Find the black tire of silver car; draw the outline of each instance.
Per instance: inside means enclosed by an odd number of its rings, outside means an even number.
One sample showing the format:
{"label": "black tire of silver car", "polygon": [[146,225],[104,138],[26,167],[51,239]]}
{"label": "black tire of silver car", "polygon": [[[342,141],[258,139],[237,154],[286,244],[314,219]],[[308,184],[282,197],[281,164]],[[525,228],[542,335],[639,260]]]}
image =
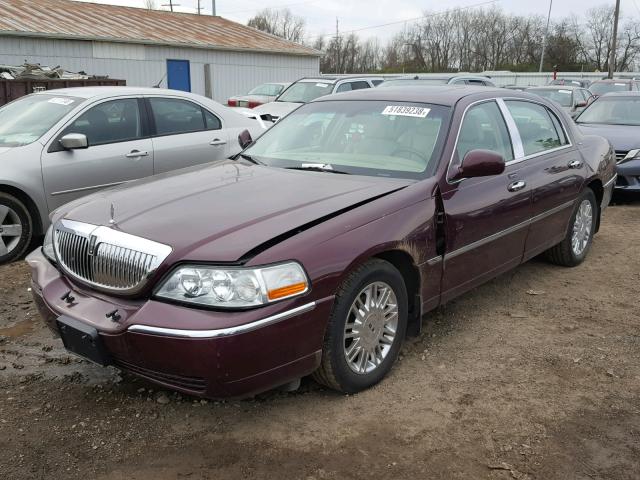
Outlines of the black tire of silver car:
{"label": "black tire of silver car", "polygon": [[353,393],[366,389],[379,382],[389,372],[396,360],[406,333],[408,317],[408,304],[406,287],[402,275],[391,263],[380,259],[373,259],[352,271],[342,283],[337,292],[332,313],[329,320],[323,344],[321,364],[313,375],[316,381],[330,388],[346,393]]}
{"label": "black tire of silver car", "polygon": [[21,257],[30,245],[33,237],[33,223],[30,212],[23,202],[12,195],[0,191],[0,264],[4,264],[15,260]]}
{"label": "black tire of silver car", "polygon": [[550,262],[561,266],[573,267],[579,265],[586,257],[590,249],[592,243],[599,212],[597,201],[594,192],[588,187],[577,200],[569,225],[565,239],[561,242],[547,251],[546,256]]}

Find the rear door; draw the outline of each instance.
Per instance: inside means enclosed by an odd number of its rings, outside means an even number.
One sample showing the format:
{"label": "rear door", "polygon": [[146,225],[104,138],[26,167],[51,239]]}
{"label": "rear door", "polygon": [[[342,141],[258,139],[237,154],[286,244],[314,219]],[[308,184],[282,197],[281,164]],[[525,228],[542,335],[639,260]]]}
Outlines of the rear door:
{"label": "rear door", "polygon": [[229,133],[224,129],[221,118],[198,104],[186,99],[169,97],[150,97],[146,99],[153,132],[154,164],[154,173],[160,173],[190,166],[227,158],[229,150]]}
{"label": "rear door", "polygon": [[568,135],[568,129],[563,125],[560,117],[545,105],[527,100],[506,100],[505,103],[518,130],[523,146],[524,156],[521,160],[523,172],[532,191],[532,218],[526,243],[524,260],[529,259],[558,243],[564,238],[573,209],[574,202],[580,191],[586,172],[586,166],[579,151],[572,143]]}
{"label": "rear door", "polygon": [[[444,262],[442,301],[446,301],[519,264],[522,258],[527,231],[527,223],[531,213],[531,191],[523,170],[523,164],[515,160],[520,149],[513,145],[508,128],[503,105],[494,99],[478,102],[469,107],[463,118],[447,178],[441,181],[441,187],[445,216],[444,222],[447,241]],[[460,181],[450,181],[466,153],[475,149],[491,150],[503,156],[507,164],[503,174],[488,177],[464,179]]]}
{"label": "rear door", "polygon": [[[153,175],[153,149],[141,108],[141,99],[131,97],[106,100],[91,106],[75,117],[63,129],[44,149],[42,155],[42,171],[49,211],[65,203],[99,189],[148,176]],[[89,146],[85,149],[65,150],[59,145],[59,139],[69,133],[81,133],[87,136]]]}

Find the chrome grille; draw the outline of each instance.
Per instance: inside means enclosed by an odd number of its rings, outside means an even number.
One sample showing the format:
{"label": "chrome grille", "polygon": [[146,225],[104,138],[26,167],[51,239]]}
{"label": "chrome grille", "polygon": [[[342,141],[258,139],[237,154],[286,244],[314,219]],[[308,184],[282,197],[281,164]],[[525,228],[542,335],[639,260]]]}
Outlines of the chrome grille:
{"label": "chrome grille", "polygon": [[616,162],[619,162],[623,160],[627,156],[628,152],[626,151],[617,151],[615,152],[616,158]]}
{"label": "chrome grille", "polygon": [[66,220],[60,220],[54,229],[54,247],[58,261],[66,272],[77,279],[102,289],[130,293],[134,293],[143,287],[150,276],[165,259],[171,251],[171,247],[105,227]]}

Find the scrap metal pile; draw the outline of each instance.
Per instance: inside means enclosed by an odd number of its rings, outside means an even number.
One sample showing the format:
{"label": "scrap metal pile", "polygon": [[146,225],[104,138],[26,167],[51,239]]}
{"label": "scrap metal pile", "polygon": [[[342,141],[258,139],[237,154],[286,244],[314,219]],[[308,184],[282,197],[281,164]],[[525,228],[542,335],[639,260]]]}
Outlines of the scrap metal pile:
{"label": "scrap metal pile", "polygon": [[95,79],[105,79],[109,76],[101,76],[89,75],[84,72],[71,72],[64,69],[59,66],[54,67],[44,66],[37,64],[24,63],[23,65],[18,66],[4,65],[0,65],[0,79],[14,80],[36,80],[55,79],[72,80]]}

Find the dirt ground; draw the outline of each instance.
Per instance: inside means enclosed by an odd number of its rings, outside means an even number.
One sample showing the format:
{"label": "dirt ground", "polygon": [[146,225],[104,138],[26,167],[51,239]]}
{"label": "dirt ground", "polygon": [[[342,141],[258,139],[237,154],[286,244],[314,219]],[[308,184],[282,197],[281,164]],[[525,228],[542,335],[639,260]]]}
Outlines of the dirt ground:
{"label": "dirt ground", "polygon": [[441,479],[640,479],[640,323],[638,304],[640,277],[640,203],[610,207],[586,263],[569,270],[534,260],[426,316],[421,337],[407,341],[400,360],[388,378],[375,388],[357,395],[345,396],[323,389],[307,378],[296,393],[270,392],[248,401],[206,402],[165,391],[117,370],[99,368],[69,355],[40,323],[28,289],[28,270],[24,262],[0,268],[0,479],[218,479],[237,478],[306,479],[397,478]]}

